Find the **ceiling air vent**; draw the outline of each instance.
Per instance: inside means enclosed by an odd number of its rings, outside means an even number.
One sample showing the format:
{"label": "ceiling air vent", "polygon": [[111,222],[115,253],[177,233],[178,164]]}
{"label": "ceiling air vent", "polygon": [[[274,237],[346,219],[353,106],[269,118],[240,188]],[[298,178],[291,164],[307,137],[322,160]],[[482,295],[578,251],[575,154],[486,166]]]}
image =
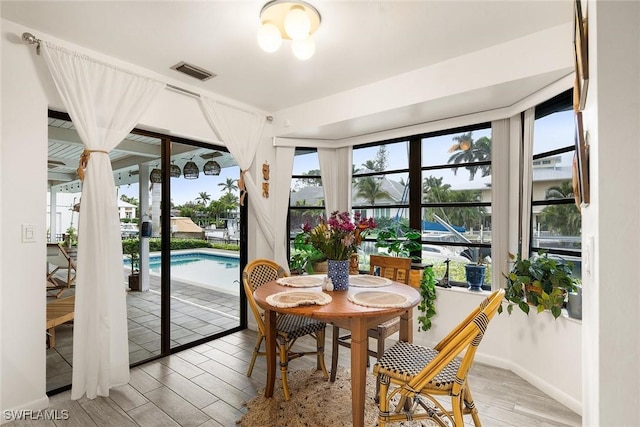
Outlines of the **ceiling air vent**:
{"label": "ceiling air vent", "polygon": [[211,78],[216,76],[216,74],[196,66],[186,63],[183,61],[171,67],[173,69],[202,81],[205,81]]}

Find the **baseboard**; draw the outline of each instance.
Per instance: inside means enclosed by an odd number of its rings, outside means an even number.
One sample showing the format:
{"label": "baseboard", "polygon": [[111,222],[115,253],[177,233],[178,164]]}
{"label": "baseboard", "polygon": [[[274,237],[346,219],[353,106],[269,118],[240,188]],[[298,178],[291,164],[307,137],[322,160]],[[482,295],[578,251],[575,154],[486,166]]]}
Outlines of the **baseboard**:
{"label": "baseboard", "polygon": [[2,410],[2,416],[0,421],[0,425],[14,421],[13,417],[11,417],[11,413],[18,413],[21,411],[29,411],[27,410],[37,411],[45,409],[49,406],[49,399],[46,395],[41,398],[25,404],[18,407],[17,408],[5,409]]}
{"label": "baseboard", "polygon": [[521,366],[514,363],[507,359],[492,356],[478,352],[475,356],[474,360],[479,363],[485,364],[490,366],[509,370],[528,382],[560,403],[566,406],[577,414],[582,415],[582,403],[566,393],[559,390],[547,381],[541,379]]}
{"label": "baseboard", "polygon": [[550,396],[560,403],[566,406],[577,414],[582,415],[582,403],[566,393],[554,387],[547,381],[541,379],[527,370],[520,366],[512,363],[510,369],[514,373],[530,383],[534,386]]}

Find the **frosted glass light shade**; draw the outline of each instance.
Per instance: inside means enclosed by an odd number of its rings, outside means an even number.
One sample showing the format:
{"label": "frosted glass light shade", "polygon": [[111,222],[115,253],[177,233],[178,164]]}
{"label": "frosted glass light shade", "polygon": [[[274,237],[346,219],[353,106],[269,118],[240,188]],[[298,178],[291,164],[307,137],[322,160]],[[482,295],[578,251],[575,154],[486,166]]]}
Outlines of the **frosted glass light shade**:
{"label": "frosted glass light shade", "polygon": [[310,36],[302,40],[293,40],[292,45],[292,49],[293,53],[298,59],[302,60],[306,60],[313,56],[315,52],[315,42]]}
{"label": "frosted glass light shade", "polygon": [[276,26],[270,23],[266,22],[261,25],[261,26],[257,34],[257,40],[259,45],[265,52],[272,53],[278,50],[282,43],[282,39],[280,31]]}
{"label": "frosted glass light shade", "polygon": [[311,29],[311,21],[303,6],[296,5],[292,7],[290,11],[287,14],[284,21],[284,28],[287,35],[293,40],[303,40],[308,36]]}

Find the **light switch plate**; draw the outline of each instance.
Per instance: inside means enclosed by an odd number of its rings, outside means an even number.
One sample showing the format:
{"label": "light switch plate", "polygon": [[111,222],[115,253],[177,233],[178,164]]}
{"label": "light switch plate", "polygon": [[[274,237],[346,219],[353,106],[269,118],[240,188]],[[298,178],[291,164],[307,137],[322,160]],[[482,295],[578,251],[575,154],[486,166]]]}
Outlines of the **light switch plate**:
{"label": "light switch plate", "polygon": [[22,231],[21,233],[22,243],[35,243],[36,241],[35,226],[32,224],[22,224]]}

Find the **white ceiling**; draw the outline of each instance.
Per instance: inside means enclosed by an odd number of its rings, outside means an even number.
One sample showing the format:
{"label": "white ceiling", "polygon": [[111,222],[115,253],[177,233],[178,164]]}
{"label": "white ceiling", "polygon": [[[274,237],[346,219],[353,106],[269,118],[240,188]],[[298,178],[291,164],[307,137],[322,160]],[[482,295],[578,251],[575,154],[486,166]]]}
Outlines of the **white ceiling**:
{"label": "white ceiling", "polygon": [[[260,11],[265,2],[252,0],[240,1],[13,1],[1,0],[0,7],[1,18],[26,26],[40,39],[50,35],[69,42],[146,68],[178,82],[224,96],[272,113],[304,104],[571,22],[573,0],[549,0],[344,1],[310,0],[320,13],[322,21],[316,35],[316,54],[308,61],[300,61],[293,56],[286,40],[278,52],[269,55],[260,49],[256,40]],[[566,75],[567,70],[559,70],[485,88],[313,128],[296,129],[290,137],[335,140],[457,116],[510,106]],[[182,60],[215,73],[216,77],[203,82],[170,69]],[[69,163],[64,171],[62,165],[50,165],[62,183],[73,175],[72,164],[77,162],[76,152],[66,160],[61,155],[56,161]],[[147,154],[129,153],[133,158],[111,160],[123,168],[141,160]],[[59,140],[51,140],[50,151],[62,150]],[[469,64],[469,74],[474,75],[474,64]]]}
{"label": "white ceiling", "polygon": [[[572,0],[534,0],[358,1],[311,1],[321,14],[321,26],[315,35],[317,48],[314,56],[305,62],[295,59],[286,41],[277,53],[267,54],[259,48],[256,41],[260,10],[264,1],[37,1],[4,1],[0,2],[2,17],[33,29],[141,66],[170,77],[270,112],[275,112],[374,82],[569,22],[572,18]],[[218,77],[202,82],[169,68],[180,61],[185,61],[216,73]],[[519,93],[532,92],[549,81],[521,82],[517,85]],[[473,74],[473,64],[469,64],[469,72]],[[503,95],[512,98],[508,90]]]}

